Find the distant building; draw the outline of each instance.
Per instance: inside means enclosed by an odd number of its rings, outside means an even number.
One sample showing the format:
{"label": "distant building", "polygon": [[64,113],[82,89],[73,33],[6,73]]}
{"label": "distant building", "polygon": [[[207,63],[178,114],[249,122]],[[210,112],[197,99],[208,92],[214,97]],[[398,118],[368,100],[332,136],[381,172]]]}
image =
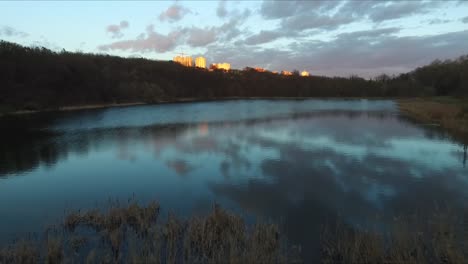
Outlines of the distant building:
{"label": "distant building", "polygon": [[201,57],[197,57],[195,60],[195,67],[202,68],[206,69],[206,60],[205,58],[200,56]]}
{"label": "distant building", "polygon": [[309,72],[308,72],[304,70],[304,71],[301,72],[301,76],[307,77],[305,76],[310,76]]}
{"label": "distant building", "polygon": [[229,63],[215,63],[211,64],[210,68],[213,69],[219,69],[229,71],[231,66]]}
{"label": "distant building", "polygon": [[191,67],[193,66],[192,57],[188,56],[177,56],[173,58],[173,61],[181,64],[187,67]]}
{"label": "distant building", "polygon": [[289,71],[283,71],[285,70],[281,71],[282,76],[283,75],[287,75],[288,76],[293,75],[293,73]]}
{"label": "distant building", "polygon": [[254,68],[250,67],[246,67],[245,66],[244,71],[250,71],[261,72],[265,72],[267,71],[263,68],[257,67]]}

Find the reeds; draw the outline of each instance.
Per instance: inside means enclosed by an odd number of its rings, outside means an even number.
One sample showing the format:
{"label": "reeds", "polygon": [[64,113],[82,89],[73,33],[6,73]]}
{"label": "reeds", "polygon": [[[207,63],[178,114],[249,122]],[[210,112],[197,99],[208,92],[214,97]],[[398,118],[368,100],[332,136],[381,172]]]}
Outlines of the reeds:
{"label": "reeds", "polygon": [[284,263],[299,259],[298,255],[289,254],[288,249],[277,227],[271,224],[258,224],[249,228],[240,216],[228,213],[215,204],[211,213],[205,217],[194,217],[188,220],[181,220],[171,214],[166,221],[159,223],[160,209],[159,204],[151,203],[147,206],[141,206],[136,203],[132,203],[125,207],[113,206],[104,212],[96,210],[72,213],[65,217],[63,225],[51,231],[47,231],[44,240],[17,243],[0,251],[0,263],[33,263],[37,262],[58,263],[210,263]]}
{"label": "reeds", "polygon": [[[215,205],[211,213],[206,216],[182,220],[170,214],[166,220],[160,221],[160,208],[158,203],[151,203],[147,206],[140,206],[136,202],[123,207],[114,206],[105,211],[94,210],[69,214],[64,220],[63,225],[47,230],[43,238],[36,240],[22,240],[0,250],[0,263],[168,263],[302,263],[300,256],[300,245],[289,247],[285,238],[276,225],[263,223],[247,226],[241,216],[230,213]],[[328,223],[319,236],[321,255],[317,261],[327,263],[468,263],[468,226],[458,212],[438,211],[430,216],[406,216],[382,222],[385,227],[365,229],[343,223],[332,225]]]}
{"label": "reeds", "polygon": [[456,136],[468,137],[468,103],[461,100],[447,100],[425,99],[407,99],[398,101],[399,108],[403,113],[422,122],[433,124],[438,124],[442,127],[448,130]]}
{"label": "reeds", "polygon": [[386,231],[378,230],[367,230],[352,228],[343,224],[339,224],[332,228],[328,226],[324,230],[321,240],[322,263],[447,263],[468,263],[468,255],[466,226],[460,221],[461,217],[449,212],[435,214],[429,217],[409,218],[411,217],[398,218],[392,223],[390,229]]}

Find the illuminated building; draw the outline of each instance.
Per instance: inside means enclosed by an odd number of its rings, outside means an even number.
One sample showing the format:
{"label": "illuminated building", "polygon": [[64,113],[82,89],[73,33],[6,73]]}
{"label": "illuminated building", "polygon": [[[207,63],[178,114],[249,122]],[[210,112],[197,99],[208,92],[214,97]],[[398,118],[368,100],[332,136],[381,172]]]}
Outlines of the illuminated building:
{"label": "illuminated building", "polygon": [[288,71],[283,71],[285,70],[281,71],[281,74],[284,75],[289,75],[287,76],[292,75],[292,72]]}
{"label": "illuminated building", "polygon": [[181,64],[188,67],[192,67],[193,65],[192,61],[192,57],[188,56],[177,56],[173,58],[173,61]]}
{"label": "illuminated building", "polygon": [[206,60],[205,58],[200,56],[201,57],[197,57],[195,60],[195,67],[202,68],[204,68],[205,70],[206,66]]}
{"label": "illuminated building", "polygon": [[213,63],[210,68],[215,69],[219,69],[229,71],[231,66],[230,65],[229,63]]}
{"label": "illuminated building", "polygon": [[310,76],[309,72],[308,72],[304,70],[304,71],[301,72],[301,76],[307,77],[305,76]]}

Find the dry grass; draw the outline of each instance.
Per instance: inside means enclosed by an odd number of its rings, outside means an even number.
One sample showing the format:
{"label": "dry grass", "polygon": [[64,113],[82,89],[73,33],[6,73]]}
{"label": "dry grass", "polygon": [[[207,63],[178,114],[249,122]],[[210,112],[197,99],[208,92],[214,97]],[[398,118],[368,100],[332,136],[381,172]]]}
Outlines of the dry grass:
{"label": "dry grass", "polygon": [[468,135],[468,105],[465,101],[453,99],[451,100],[423,99],[407,99],[398,101],[399,109],[405,114],[422,122],[432,124],[438,124],[452,133],[457,136],[462,136],[466,138]]}
{"label": "dry grass", "polygon": [[160,211],[159,203],[152,203],[144,207],[140,206],[136,203],[132,203],[125,207],[113,206],[105,212],[97,211],[77,212],[69,214],[64,220],[63,225],[51,234],[47,231],[45,240],[28,243],[19,243],[0,251],[0,263],[33,263],[37,262],[58,263],[209,263],[284,263],[299,259],[298,255],[291,256],[276,226],[269,224],[258,224],[248,229],[241,217],[227,212],[218,206],[214,206],[212,212],[205,217],[197,217],[187,220],[181,220],[170,214],[166,221],[159,223],[158,219]]}
{"label": "dry grass", "polygon": [[47,263],[62,263],[64,254],[63,251],[63,247],[62,242],[60,238],[48,238],[47,241],[47,257],[46,259]]}
{"label": "dry grass", "polygon": [[64,225],[66,228],[72,231],[79,226],[87,226],[99,231],[103,230],[114,231],[118,229],[122,226],[128,226],[133,228],[137,233],[145,234],[151,225],[155,224],[159,216],[160,208],[159,203],[153,202],[143,208],[136,203],[132,203],[127,207],[119,207],[118,205],[114,205],[106,212],[101,212],[97,210],[93,210],[82,213],[79,212],[71,213],[65,218]]}
{"label": "dry grass", "polygon": [[29,241],[20,241],[8,247],[7,247],[0,250],[0,263],[14,263],[23,264],[36,263],[39,258],[40,260],[40,255],[38,245],[33,243]]}
{"label": "dry grass", "polygon": [[[257,224],[253,226],[247,226],[241,217],[230,213],[215,205],[211,213],[204,217],[194,217],[184,221],[170,214],[166,221],[159,221],[160,208],[156,202],[142,207],[134,202],[124,207],[114,206],[104,212],[96,211],[80,212],[71,214],[66,217],[62,226],[46,231],[45,239],[25,241],[21,241],[0,250],[0,263],[166,263],[301,263],[300,251],[294,251],[295,247],[289,247],[277,226],[273,224]],[[468,263],[468,234],[465,222],[458,212],[436,212],[430,216],[397,218],[385,228],[363,230],[343,224],[329,225],[323,230],[321,238],[321,262],[326,263]]]}
{"label": "dry grass", "polygon": [[468,250],[466,246],[467,236],[464,224],[459,221],[460,217],[450,213],[444,212],[425,219],[416,219],[402,218],[406,220],[396,219],[389,233],[376,230],[358,230],[350,228],[343,224],[338,225],[333,229],[329,227],[324,230],[321,240],[322,262],[327,263],[448,263],[468,263]]}

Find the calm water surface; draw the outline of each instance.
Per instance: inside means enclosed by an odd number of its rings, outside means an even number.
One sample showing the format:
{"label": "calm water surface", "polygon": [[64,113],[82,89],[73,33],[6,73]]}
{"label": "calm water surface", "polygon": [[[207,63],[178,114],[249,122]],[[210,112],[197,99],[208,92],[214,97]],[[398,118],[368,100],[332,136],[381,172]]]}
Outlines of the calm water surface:
{"label": "calm water surface", "polygon": [[447,205],[455,209],[464,208],[468,203],[468,171],[462,145],[447,138],[444,133],[433,128],[412,122],[400,116],[393,101],[354,100],[313,100],[295,101],[241,100],[234,101],[143,106],[42,114],[0,119],[2,126],[0,144],[0,236],[4,238],[41,230],[45,226],[55,223],[63,216],[65,210],[102,206],[110,198],[117,198],[123,201],[133,197],[142,202],[157,199],[163,208],[185,216],[207,212],[215,201],[232,210],[244,214],[248,222],[259,218],[280,223],[292,242],[303,244],[307,252],[312,252],[321,226],[329,221],[339,220],[354,225],[364,225],[368,219],[378,215],[383,219],[402,214],[434,210],[434,206]]}

